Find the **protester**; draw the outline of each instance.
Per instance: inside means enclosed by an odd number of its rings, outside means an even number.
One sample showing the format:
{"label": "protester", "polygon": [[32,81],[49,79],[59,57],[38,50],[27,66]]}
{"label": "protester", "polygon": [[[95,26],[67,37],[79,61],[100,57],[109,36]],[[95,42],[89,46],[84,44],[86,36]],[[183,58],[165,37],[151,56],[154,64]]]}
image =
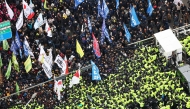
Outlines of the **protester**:
{"label": "protester", "polygon": [[[25,108],[36,108],[40,107],[49,109],[57,107],[64,108],[74,108],[80,106],[87,108],[114,108],[114,106],[123,108],[143,107],[145,108],[150,106],[158,107],[158,106],[162,107],[175,102],[183,103],[177,106],[182,106],[185,102],[182,101],[180,97],[184,99],[186,98],[179,85],[173,85],[180,89],[176,92],[169,91],[173,86],[163,86],[169,88],[165,90],[161,87],[155,86],[153,81],[149,80],[154,79],[159,82],[162,76],[166,81],[175,80],[179,84],[179,79],[175,76],[175,71],[169,70],[165,73],[159,69],[165,68],[165,66],[156,64],[155,60],[158,61],[158,58],[154,59],[154,67],[149,69],[150,73],[144,71],[152,65],[145,58],[143,63],[136,63],[142,59],[133,56],[138,55],[145,55],[139,53],[135,53],[133,49],[129,49],[128,44],[151,37],[156,32],[165,30],[174,25],[176,27],[185,25],[182,21],[189,22],[189,13],[185,6],[180,4],[176,5],[171,2],[151,1],[154,9],[152,14],[147,13],[148,1],[120,0],[117,10],[115,1],[111,0],[106,0],[107,7],[109,8],[109,12],[104,20],[98,12],[98,0],[87,0],[83,2],[76,7],[74,0],[33,0],[34,7],[30,8],[33,10],[27,17],[24,12],[24,21],[22,27],[18,30],[18,34],[21,45],[17,50],[16,58],[19,64],[19,71],[12,65],[10,77],[7,79],[4,77],[1,87],[1,98],[9,95],[15,92],[15,84],[18,83],[20,90],[22,90],[42,82],[49,80],[42,66],[42,60],[38,60],[40,53],[40,44],[43,46],[45,53],[49,56],[51,52],[47,49],[52,49],[52,55],[54,60],[58,54],[63,58],[68,57],[74,58],[68,60],[69,71],[77,70],[80,66],[82,67],[90,64],[90,60],[94,61],[99,69],[102,77],[105,75],[109,75],[107,78],[97,82],[91,81],[90,70],[81,73],[81,82],[77,85],[69,89],[68,84],[73,75],[69,74],[63,82],[67,86],[61,93],[61,101],[57,101],[57,96],[53,89],[53,81],[39,86],[16,95],[12,96],[7,99],[0,100],[0,108],[4,109],[11,108],[22,108],[29,100],[34,92],[38,93],[33,103]],[[7,0],[7,2],[14,13],[13,19],[11,19],[11,26],[13,38],[7,40],[9,46],[12,45],[12,41],[16,38],[16,34],[17,28],[16,23],[23,9],[23,2],[17,2]],[[5,76],[14,51],[8,46],[0,47],[2,61],[1,73]],[[25,52],[25,47],[27,41],[34,56],[31,54],[32,66],[31,70],[27,74],[24,63],[29,59]],[[130,16],[130,6],[133,6],[139,20],[140,24],[134,27],[131,27]],[[0,22],[10,20],[10,18],[6,9],[5,3],[0,3]],[[99,58],[95,54],[93,48],[93,40],[91,31],[92,31],[100,46],[101,57]],[[123,56],[126,58],[134,58],[134,60],[129,59],[129,64],[127,64],[125,68],[130,65],[129,69],[118,70],[118,68],[123,61]],[[41,12],[43,18],[48,20],[43,25],[35,29],[35,23]],[[54,63],[52,67],[52,72],[55,77],[60,76],[62,72],[58,65]],[[76,41],[77,39],[84,53],[82,59],[76,50]],[[147,88],[146,82],[151,83],[149,92],[135,90],[142,87]],[[154,53],[145,54],[148,57],[154,58],[156,51],[152,48]],[[173,99],[169,93],[176,95],[178,101],[172,100]],[[123,25],[125,24],[131,37],[126,37],[127,32]],[[102,37],[106,29],[110,37]],[[163,103],[158,100],[163,94],[164,91]],[[92,29],[89,29],[89,19],[91,20]],[[179,15],[181,12],[185,13],[183,18]],[[140,99],[135,99],[136,95],[140,97]],[[101,28],[105,21],[104,29]],[[3,45],[7,45],[7,44],[4,40],[4,44],[0,42]],[[93,98],[91,103],[88,98]],[[144,82],[140,83],[141,77]],[[155,72],[158,77],[153,76]],[[164,59],[160,64],[165,63]],[[127,100],[118,98],[127,98]],[[165,85],[166,82],[160,83]],[[90,97],[86,97],[88,93]],[[145,63],[150,65],[145,66]],[[154,90],[157,91],[151,94]],[[126,92],[124,94],[119,92]],[[101,0],[101,4],[104,2]]]}

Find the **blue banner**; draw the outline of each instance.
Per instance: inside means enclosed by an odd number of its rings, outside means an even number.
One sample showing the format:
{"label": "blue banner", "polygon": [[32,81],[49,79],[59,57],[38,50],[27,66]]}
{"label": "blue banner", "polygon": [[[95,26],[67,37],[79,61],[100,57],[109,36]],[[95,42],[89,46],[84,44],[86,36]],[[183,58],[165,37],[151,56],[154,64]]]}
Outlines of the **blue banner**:
{"label": "blue banner", "polygon": [[150,16],[151,16],[154,9],[152,6],[152,4],[150,0],[148,0],[148,5],[147,12],[149,15]]}
{"label": "blue banner", "polygon": [[103,12],[101,8],[101,4],[100,0],[98,0],[98,7],[97,5],[98,13],[98,17],[103,16]]}
{"label": "blue banner", "polygon": [[88,19],[88,27],[91,34],[92,32],[92,27],[91,22],[89,16]]}
{"label": "blue banner", "polygon": [[14,53],[12,54],[18,55],[17,51],[16,51],[18,48],[14,40],[12,40],[11,46],[10,50]]}
{"label": "blue banner", "polygon": [[29,52],[25,44],[23,44],[24,54],[27,58],[29,54]]}
{"label": "blue banner", "polygon": [[109,12],[109,9],[105,1],[106,0],[103,0],[102,6],[103,16],[101,16],[105,19],[106,19]]}
{"label": "blue banner", "polygon": [[109,36],[109,34],[106,27],[105,23],[105,19],[103,19],[102,30],[102,36],[100,36],[104,38],[104,39],[102,39],[103,42],[100,43],[102,44],[104,42],[105,37],[110,41],[108,42],[112,43],[112,41]]}
{"label": "blue banner", "polygon": [[92,80],[101,80],[100,74],[99,73],[99,69],[98,68],[93,61],[91,61],[92,69]]}
{"label": "blue banner", "polygon": [[15,41],[19,49],[21,46],[21,44],[20,39],[17,31],[16,29],[16,34]]}
{"label": "blue banner", "polygon": [[129,33],[128,29],[124,23],[123,24],[125,32],[125,36],[126,36],[128,42],[130,42],[131,36],[130,31]]}
{"label": "blue banner", "polygon": [[75,8],[79,7],[77,6],[79,5],[85,0],[75,0]]}
{"label": "blue banner", "polygon": [[131,22],[131,26],[134,27],[140,24],[140,23],[136,14],[135,10],[133,6],[131,6],[130,9],[130,15],[131,19],[130,17]]}
{"label": "blue banner", "polygon": [[118,9],[119,5],[119,0],[116,0],[116,9]]}

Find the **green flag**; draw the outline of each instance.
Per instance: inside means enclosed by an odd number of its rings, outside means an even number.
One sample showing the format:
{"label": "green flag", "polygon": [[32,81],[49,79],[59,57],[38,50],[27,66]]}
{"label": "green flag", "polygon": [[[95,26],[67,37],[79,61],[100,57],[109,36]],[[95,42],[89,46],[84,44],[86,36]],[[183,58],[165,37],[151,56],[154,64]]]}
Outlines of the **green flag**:
{"label": "green flag", "polygon": [[8,50],[9,46],[8,42],[6,41],[8,40],[3,40],[3,50]]}
{"label": "green flag", "polygon": [[16,81],[16,92],[19,96],[20,93],[19,92],[20,88],[19,90],[19,86]]}
{"label": "green flag", "polygon": [[12,63],[10,59],[9,62],[9,63],[7,71],[5,75],[6,79],[9,79],[10,76]]}
{"label": "green flag", "polygon": [[0,69],[3,65],[1,55],[0,53]]}
{"label": "green flag", "polygon": [[16,57],[13,53],[12,55],[12,61],[14,65],[14,69],[18,72],[19,72],[19,65],[16,59]]}

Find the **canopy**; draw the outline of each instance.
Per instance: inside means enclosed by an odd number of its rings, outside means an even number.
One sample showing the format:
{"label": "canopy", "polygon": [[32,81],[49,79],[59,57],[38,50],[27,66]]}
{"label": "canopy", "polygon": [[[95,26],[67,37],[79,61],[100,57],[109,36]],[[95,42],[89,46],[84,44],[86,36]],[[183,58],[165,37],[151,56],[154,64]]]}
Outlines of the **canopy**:
{"label": "canopy", "polygon": [[157,33],[154,34],[154,35],[156,39],[159,43],[163,49],[165,53],[166,52],[170,52],[174,51],[178,49],[182,49],[182,45],[181,44],[174,34],[173,33],[171,29],[168,29],[161,32]]}

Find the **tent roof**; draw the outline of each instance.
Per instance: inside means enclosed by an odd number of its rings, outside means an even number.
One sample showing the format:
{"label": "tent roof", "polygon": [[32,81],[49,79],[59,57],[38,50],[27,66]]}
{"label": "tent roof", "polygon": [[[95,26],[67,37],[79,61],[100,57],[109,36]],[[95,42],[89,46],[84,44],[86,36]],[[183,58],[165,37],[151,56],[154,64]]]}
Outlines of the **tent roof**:
{"label": "tent roof", "polygon": [[168,30],[165,30],[155,34],[153,35],[157,38],[156,39],[162,47],[165,52],[169,52],[174,51],[178,49],[182,48],[182,46],[178,39],[176,37],[173,33],[171,29],[166,29]]}
{"label": "tent roof", "polygon": [[[178,68],[178,69],[183,75],[186,79],[189,84],[190,82],[190,65],[187,64],[183,66]],[[189,85],[190,87],[190,84]]]}

